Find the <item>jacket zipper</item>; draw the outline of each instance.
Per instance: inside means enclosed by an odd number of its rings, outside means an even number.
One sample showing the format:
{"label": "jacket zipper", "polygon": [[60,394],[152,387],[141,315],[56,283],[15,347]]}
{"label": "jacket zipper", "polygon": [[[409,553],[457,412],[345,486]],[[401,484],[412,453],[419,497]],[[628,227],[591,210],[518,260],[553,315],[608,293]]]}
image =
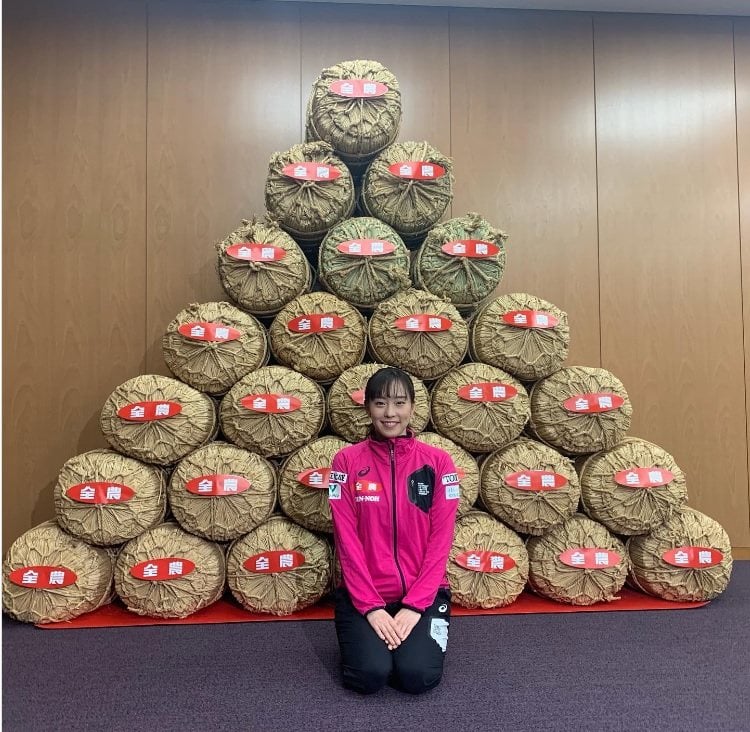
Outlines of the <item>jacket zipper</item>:
{"label": "jacket zipper", "polygon": [[393,529],[393,539],[394,561],[398,571],[402,589],[402,597],[406,595],[406,586],[404,576],[398,561],[397,523],[396,500],[395,454],[393,443],[389,441],[389,446],[391,477],[392,507]]}

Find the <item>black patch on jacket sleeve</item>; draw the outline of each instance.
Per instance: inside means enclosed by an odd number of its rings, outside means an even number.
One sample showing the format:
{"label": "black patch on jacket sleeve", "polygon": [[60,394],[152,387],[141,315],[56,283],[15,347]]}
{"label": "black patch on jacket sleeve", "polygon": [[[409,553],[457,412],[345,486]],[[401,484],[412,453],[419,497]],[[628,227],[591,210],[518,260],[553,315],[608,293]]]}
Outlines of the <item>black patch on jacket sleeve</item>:
{"label": "black patch on jacket sleeve", "polygon": [[410,475],[407,480],[408,490],[408,495],[410,502],[423,511],[428,512],[431,507],[433,499],[435,482],[435,471],[429,464],[424,466]]}

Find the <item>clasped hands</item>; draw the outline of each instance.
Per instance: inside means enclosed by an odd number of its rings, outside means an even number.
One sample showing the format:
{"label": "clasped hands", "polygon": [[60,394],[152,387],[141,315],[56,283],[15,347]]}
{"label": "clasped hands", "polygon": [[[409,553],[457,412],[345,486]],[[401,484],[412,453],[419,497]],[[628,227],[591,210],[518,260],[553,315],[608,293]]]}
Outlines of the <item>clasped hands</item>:
{"label": "clasped hands", "polygon": [[373,629],[380,639],[384,641],[389,651],[395,650],[408,636],[420,619],[421,615],[417,612],[406,608],[402,608],[393,617],[384,609],[375,610],[367,614],[367,619]]}

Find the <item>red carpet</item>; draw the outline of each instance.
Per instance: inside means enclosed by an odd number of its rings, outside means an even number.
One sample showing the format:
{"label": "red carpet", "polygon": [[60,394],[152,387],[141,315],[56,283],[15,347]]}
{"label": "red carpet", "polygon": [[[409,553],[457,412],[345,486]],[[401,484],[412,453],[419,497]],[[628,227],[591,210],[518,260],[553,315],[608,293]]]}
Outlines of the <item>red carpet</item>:
{"label": "red carpet", "polygon": [[[282,617],[246,611],[233,601],[223,598],[212,605],[186,618],[180,619],[162,619],[140,616],[130,612],[118,601],[69,621],[39,625],[42,629],[61,629],[183,624],[199,624],[301,620],[329,620],[333,618],[333,603],[326,601],[291,615]],[[624,587],[619,594],[620,599],[609,603],[601,603],[591,606],[575,606],[554,602],[524,591],[514,603],[506,607],[487,610],[471,610],[454,605],[451,612],[454,617],[477,615],[528,614],[617,611],[690,609],[705,606],[708,602],[672,602],[659,599]]]}

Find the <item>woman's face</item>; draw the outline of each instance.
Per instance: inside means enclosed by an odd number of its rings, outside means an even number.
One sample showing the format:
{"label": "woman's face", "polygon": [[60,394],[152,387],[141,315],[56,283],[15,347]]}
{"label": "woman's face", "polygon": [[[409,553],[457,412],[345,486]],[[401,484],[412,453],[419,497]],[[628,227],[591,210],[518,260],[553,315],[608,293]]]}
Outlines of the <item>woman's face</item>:
{"label": "woman's face", "polygon": [[395,384],[391,396],[380,396],[369,402],[365,406],[376,434],[383,438],[393,438],[405,435],[414,411],[414,405],[402,386]]}

